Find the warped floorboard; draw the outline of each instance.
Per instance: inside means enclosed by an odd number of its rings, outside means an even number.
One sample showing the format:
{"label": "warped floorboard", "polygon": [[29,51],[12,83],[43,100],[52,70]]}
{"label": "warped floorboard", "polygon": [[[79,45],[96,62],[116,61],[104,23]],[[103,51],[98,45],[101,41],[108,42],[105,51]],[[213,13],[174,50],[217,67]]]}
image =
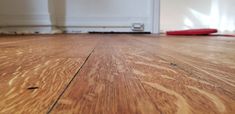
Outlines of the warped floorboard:
{"label": "warped floorboard", "polygon": [[43,36],[5,37],[0,37],[0,114],[19,113],[36,113],[43,114],[47,113],[58,114],[167,114],[202,114],[214,113],[217,114],[234,114],[235,108],[235,39],[231,38],[215,37],[202,37],[198,36],[190,37],[183,37],[144,35],[94,35],[65,35]]}

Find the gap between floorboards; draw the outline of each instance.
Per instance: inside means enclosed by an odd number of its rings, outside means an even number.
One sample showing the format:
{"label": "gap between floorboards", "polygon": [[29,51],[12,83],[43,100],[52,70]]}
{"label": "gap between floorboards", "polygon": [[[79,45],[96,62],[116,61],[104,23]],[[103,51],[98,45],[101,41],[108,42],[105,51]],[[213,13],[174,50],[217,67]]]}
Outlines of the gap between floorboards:
{"label": "gap between floorboards", "polygon": [[58,102],[69,87],[73,81],[78,75],[81,70],[88,60],[96,48],[96,46],[90,53],[81,66],[76,73],[69,82],[65,88],[56,100],[49,109],[46,114],[50,114]]}

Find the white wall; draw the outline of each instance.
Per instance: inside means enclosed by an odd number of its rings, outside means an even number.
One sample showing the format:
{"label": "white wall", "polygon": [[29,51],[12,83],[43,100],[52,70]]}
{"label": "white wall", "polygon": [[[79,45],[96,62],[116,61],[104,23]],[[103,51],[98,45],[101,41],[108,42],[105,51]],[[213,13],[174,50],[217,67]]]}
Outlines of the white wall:
{"label": "white wall", "polygon": [[140,0],[56,0],[56,12],[57,18],[56,20],[58,25],[63,26],[91,26],[102,27],[107,26],[126,27],[131,26],[132,23],[143,23],[146,25],[146,29],[150,30],[151,14],[151,0],[144,0],[146,1]]}
{"label": "white wall", "polygon": [[0,0],[0,26],[6,26],[25,25],[29,26],[42,25],[47,25],[70,26],[86,26],[86,28],[90,26],[100,26],[101,28],[109,26],[120,28],[122,27],[131,31],[131,27],[132,23],[144,23],[146,31],[151,31],[152,27],[152,19],[151,15],[152,11],[152,0],[144,0],[146,1],[140,0]]}
{"label": "white wall", "polygon": [[1,26],[18,25],[50,25],[50,18],[48,10],[48,0],[0,0],[0,24]]}
{"label": "white wall", "polygon": [[235,32],[235,0],[161,0],[161,31],[172,30],[176,30],[194,28],[216,28],[220,30],[222,32],[226,32],[228,33]]}
{"label": "white wall", "polygon": [[[234,3],[235,5],[235,0],[161,0],[161,31],[171,30],[175,30],[191,28],[201,28],[210,27],[217,28],[221,31],[226,32],[235,32],[235,10]],[[54,0],[57,5],[56,11],[53,11],[53,3],[49,4],[48,1],[53,2],[53,0],[4,0],[0,0],[0,26],[5,25],[51,25],[50,14],[57,13],[55,21],[61,25],[66,24],[62,21],[68,19],[67,24],[83,24],[78,22],[75,23],[74,21],[79,14],[85,15],[88,17],[95,16],[95,14],[90,12],[89,8],[97,7],[101,9],[97,12],[105,13],[105,11],[109,10],[109,6],[110,2],[102,3],[102,0],[80,0],[79,4],[84,2],[87,6],[83,5],[79,5],[79,8],[74,6],[79,2],[76,0]],[[137,18],[144,15],[146,18],[148,12],[144,11],[140,11],[139,13],[134,14]],[[135,4],[132,9],[137,9],[142,5]],[[66,16],[71,18],[62,18],[66,11]],[[64,3],[66,6],[71,5],[65,9],[68,10],[64,10]],[[88,11],[88,15],[83,13],[84,10]],[[90,2],[94,2],[91,4],[86,4]],[[124,9],[129,6],[124,6],[123,10]],[[48,5],[51,7],[48,10]],[[142,7],[146,7],[146,5]],[[68,3],[64,2],[67,1]],[[122,11],[122,9],[119,10]]]}

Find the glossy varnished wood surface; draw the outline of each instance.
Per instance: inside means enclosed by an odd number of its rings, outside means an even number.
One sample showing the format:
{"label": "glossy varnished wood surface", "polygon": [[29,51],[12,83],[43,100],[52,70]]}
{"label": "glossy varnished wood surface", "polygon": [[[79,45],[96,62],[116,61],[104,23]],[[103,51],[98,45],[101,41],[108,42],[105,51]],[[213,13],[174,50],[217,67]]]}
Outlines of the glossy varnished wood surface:
{"label": "glossy varnished wood surface", "polygon": [[0,114],[19,113],[32,113],[73,114],[175,114],[233,114],[235,111],[235,38],[211,37],[201,37],[197,36],[191,37],[169,37],[149,35],[56,35],[53,36],[0,37]]}

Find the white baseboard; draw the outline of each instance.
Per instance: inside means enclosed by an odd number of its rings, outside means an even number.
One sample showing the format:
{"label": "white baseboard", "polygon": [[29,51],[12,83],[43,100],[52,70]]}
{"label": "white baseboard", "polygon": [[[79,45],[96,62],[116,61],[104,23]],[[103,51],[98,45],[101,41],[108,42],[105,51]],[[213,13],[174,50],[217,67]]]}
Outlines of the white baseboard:
{"label": "white baseboard", "polygon": [[65,31],[67,33],[82,33],[97,32],[133,32],[131,28],[132,27],[94,27],[96,28],[92,27],[81,27],[77,26],[79,27],[66,27],[60,28],[60,30]]}
{"label": "white baseboard", "polygon": [[69,27],[59,27],[56,29],[52,29],[52,27],[25,27],[21,26],[23,27],[6,27],[0,28],[0,34],[49,34],[64,33],[81,33],[98,32],[133,32],[131,28],[131,27],[99,27],[81,27],[77,26]]}
{"label": "white baseboard", "polygon": [[145,27],[145,31],[143,32],[147,32],[151,31],[151,24],[145,22],[148,22],[148,18],[143,18],[137,17],[133,18],[125,17],[87,17],[78,17],[74,16],[76,17],[67,17],[66,19],[58,17],[57,20],[57,25],[59,26],[63,26],[63,30],[73,32],[80,32],[84,33],[92,31],[101,32],[112,32],[110,31],[117,32],[133,32],[131,28],[132,24],[135,23],[144,23]]}
{"label": "white baseboard", "polygon": [[59,29],[54,29],[52,28],[50,20],[51,20],[49,15],[0,15],[1,19],[0,20],[0,34],[48,34],[61,33],[62,31],[66,31],[66,33],[77,33],[98,32],[133,32],[131,28],[133,22],[134,23],[144,23],[145,25],[145,31],[143,32],[150,32],[151,30],[151,24],[145,22],[149,22],[147,17],[141,17],[143,18],[137,17],[132,18],[126,17],[120,17],[122,18],[114,17],[75,17],[77,16],[72,17],[68,17],[65,19],[61,17],[57,17],[56,23],[57,23]]}
{"label": "white baseboard", "polygon": [[40,26],[42,27],[38,26],[33,27],[25,26],[20,26],[16,27],[18,26],[14,27],[12,26],[10,27],[4,27],[0,28],[0,34],[49,34],[62,33],[62,32],[56,29],[54,29],[50,26],[44,26],[46,27]]}
{"label": "white baseboard", "polygon": [[[53,27],[25,27],[21,26],[23,27],[6,27],[0,28],[0,34],[50,34],[67,33],[81,33],[98,32],[134,32],[131,27],[86,27],[82,26],[64,27],[58,27],[57,29],[53,29]],[[142,31],[145,32],[151,32],[149,31]]]}

